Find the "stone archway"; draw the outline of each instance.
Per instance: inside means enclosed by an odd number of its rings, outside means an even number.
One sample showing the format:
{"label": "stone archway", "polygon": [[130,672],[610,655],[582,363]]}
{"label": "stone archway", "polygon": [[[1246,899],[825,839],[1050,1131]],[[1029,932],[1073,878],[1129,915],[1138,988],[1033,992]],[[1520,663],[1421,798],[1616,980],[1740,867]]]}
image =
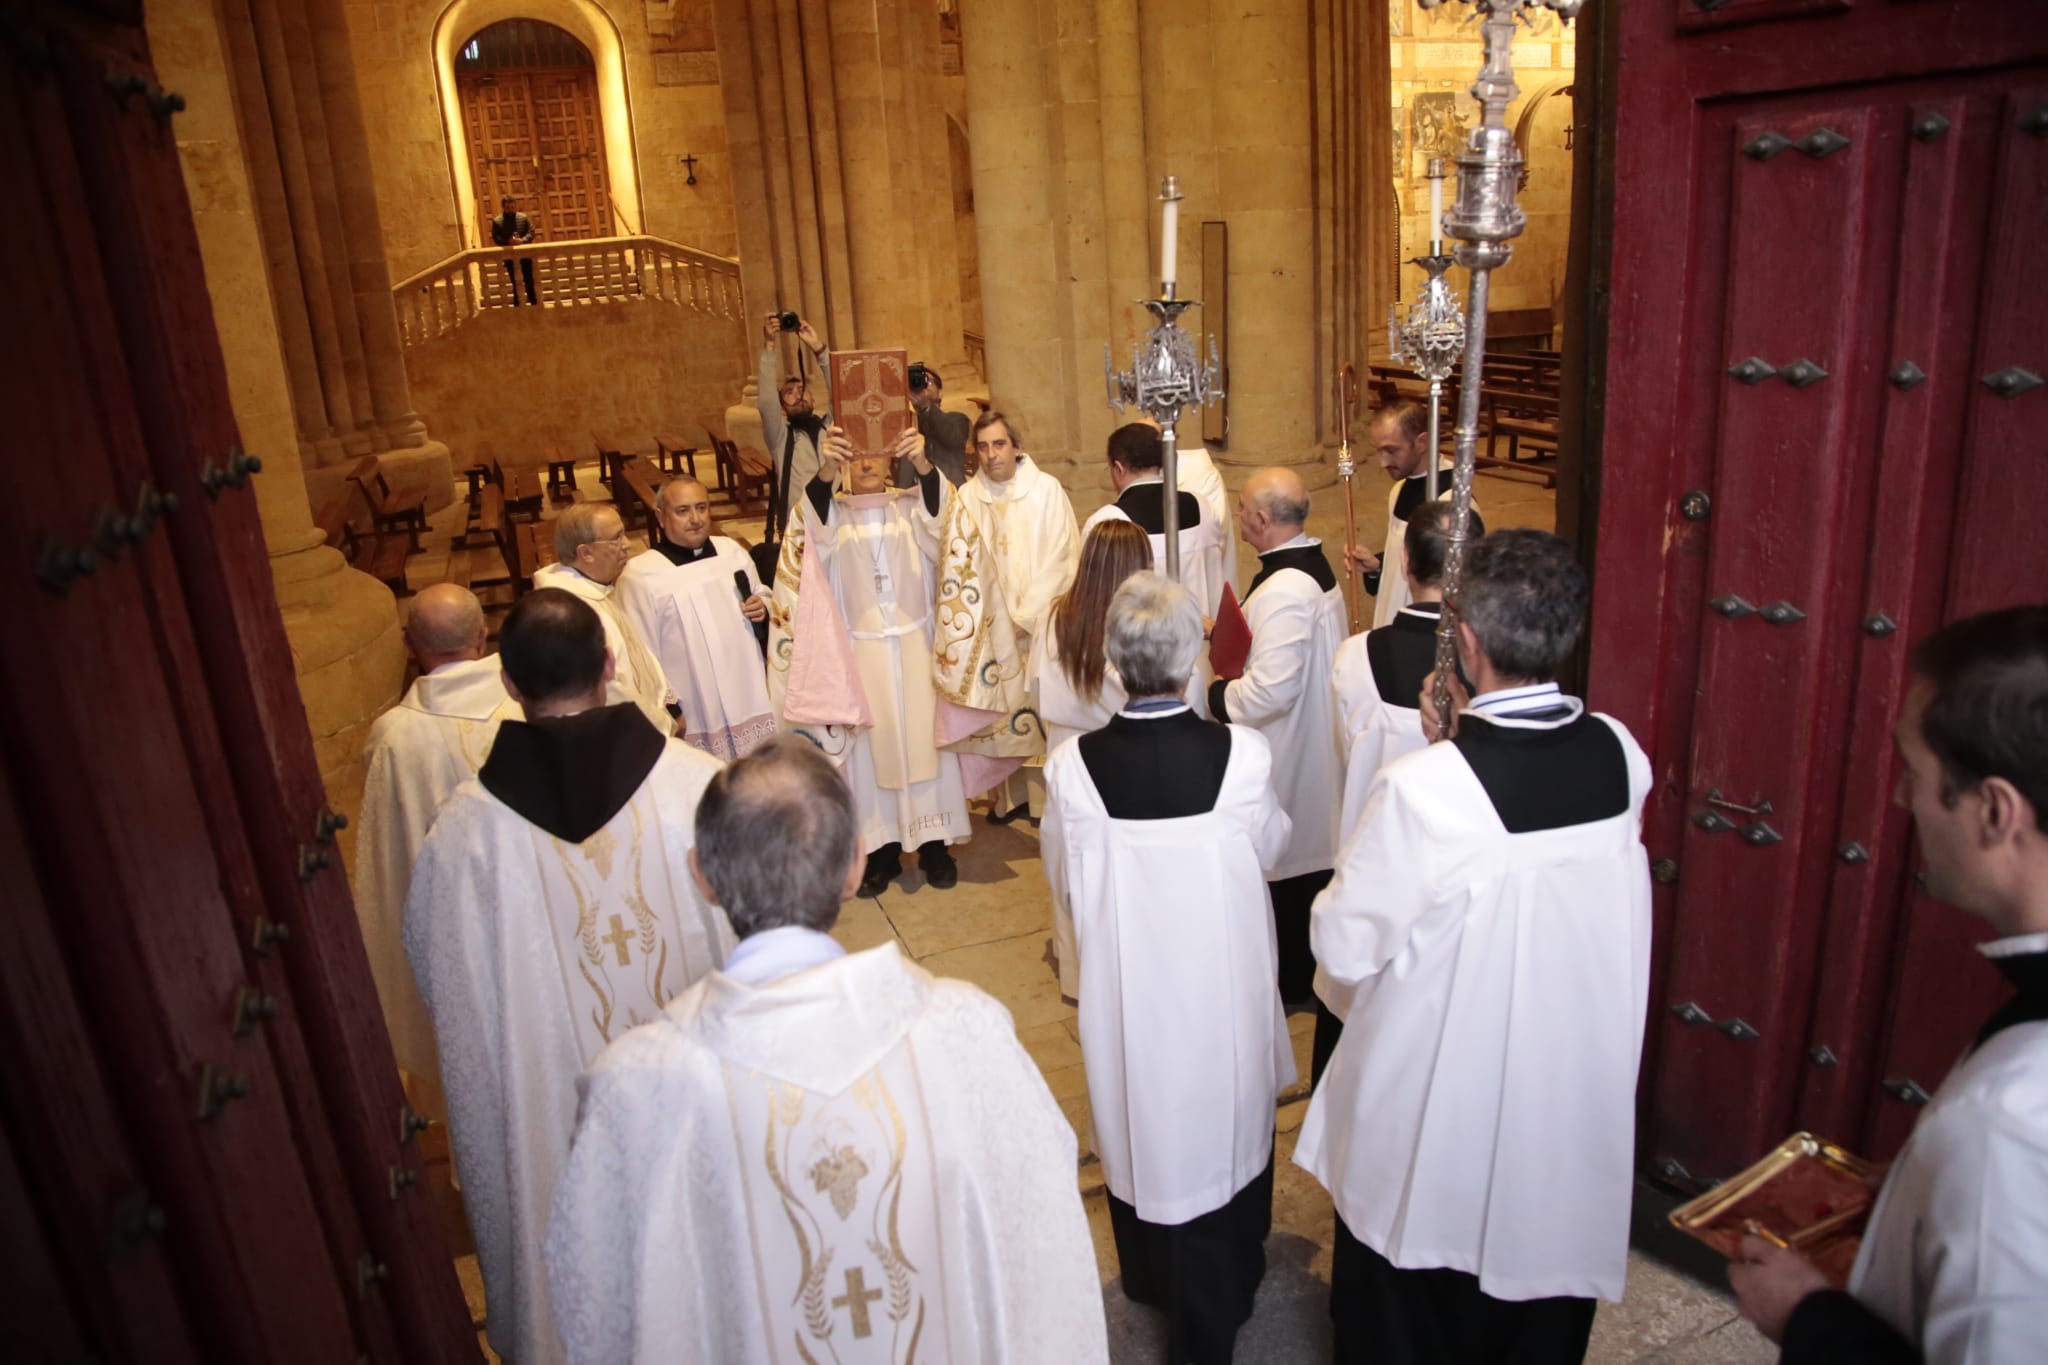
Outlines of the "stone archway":
{"label": "stone archway", "polygon": [[458,217],[465,245],[482,245],[483,224],[478,219],[470,155],[455,72],[455,57],[462,44],[483,28],[505,19],[534,19],[564,30],[584,45],[594,61],[604,134],[606,177],[624,219],[623,230],[637,234],[645,222],[621,40],[615,23],[594,0],[454,0],[436,22],[432,40],[438,90]]}

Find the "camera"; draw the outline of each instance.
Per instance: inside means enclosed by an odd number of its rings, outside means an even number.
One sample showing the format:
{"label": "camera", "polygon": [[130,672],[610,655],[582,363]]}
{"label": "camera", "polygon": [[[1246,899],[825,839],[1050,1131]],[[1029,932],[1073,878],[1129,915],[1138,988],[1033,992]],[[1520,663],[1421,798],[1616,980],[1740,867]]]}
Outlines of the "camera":
{"label": "camera", "polygon": [[797,332],[802,324],[797,313],[785,311],[779,314],[778,321],[779,329],[784,332]]}
{"label": "camera", "polygon": [[930,384],[931,372],[925,362],[912,362],[908,369],[908,388],[911,393],[922,392]]}

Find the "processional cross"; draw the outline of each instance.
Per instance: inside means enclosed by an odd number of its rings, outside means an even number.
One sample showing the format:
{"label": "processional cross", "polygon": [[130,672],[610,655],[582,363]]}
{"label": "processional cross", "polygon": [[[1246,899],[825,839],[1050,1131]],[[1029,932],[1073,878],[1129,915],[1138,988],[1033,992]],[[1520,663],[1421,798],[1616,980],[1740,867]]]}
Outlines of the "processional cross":
{"label": "processional cross", "polygon": [[832,1299],[833,1308],[847,1308],[851,1317],[853,1336],[857,1339],[871,1336],[871,1322],[868,1304],[882,1299],[882,1291],[865,1289],[863,1267],[855,1266],[845,1272],[846,1294]]}

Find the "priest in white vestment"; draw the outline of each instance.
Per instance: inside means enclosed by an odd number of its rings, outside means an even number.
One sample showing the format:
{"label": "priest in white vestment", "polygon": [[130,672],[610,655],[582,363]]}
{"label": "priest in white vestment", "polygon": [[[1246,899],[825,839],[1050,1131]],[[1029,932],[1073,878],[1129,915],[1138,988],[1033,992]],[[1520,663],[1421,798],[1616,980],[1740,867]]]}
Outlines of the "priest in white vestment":
{"label": "priest in white vestment", "polygon": [[1210,683],[1208,712],[1217,719],[1256,728],[1272,746],[1280,801],[1293,823],[1288,846],[1271,870],[1271,894],[1279,947],[1278,988],[1290,1008],[1309,1008],[1314,998],[1314,963],[1308,944],[1308,908],[1329,879],[1335,860],[1343,781],[1339,725],[1330,681],[1334,658],[1347,632],[1343,592],[1318,540],[1304,534],[1310,499],[1299,475],[1283,467],[1257,471],[1242,486],[1238,519],[1244,537],[1259,554],[1260,568],[1243,602],[1252,641],[1241,678]]}
{"label": "priest in white vestment", "polygon": [[1311,922],[1314,954],[1332,983],[1352,994],[1347,1021],[1302,1127],[1294,1159],[1330,1190],[1339,1217],[1331,1280],[1338,1360],[1577,1362],[1585,1352],[1597,1298],[1623,1298],[1634,1175],[1635,1089],[1650,967],[1650,889],[1640,812],[1652,778],[1647,758],[1619,721],[1590,713],[1548,681],[1567,660],[1585,620],[1587,582],[1564,541],[1541,531],[1492,532],[1471,549],[1460,599],[1460,664],[1476,690],[1451,742],[1437,743],[1382,767]]}
{"label": "priest in white vestment", "polygon": [[[1893,736],[1902,771],[1894,798],[1912,814],[1927,894],[1989,923],[1995,936],[1977,948],[2012,989],[1920,1112],[1909,1140],[1891,1165],[1864,1232],[1845,1292],[1797,1253],[1748,1237],[1730,1274],[1744,1314],[1782,1347],[1784,1365],[1844,1362],[1992,1365],[2048,1359],[2048,607],[2033,605],[1993,612],[1949,624],[1921,643],[1910,658],[1911,680]],[[1986,971],[1982,988],[1987,1004],[2005,990]]]}
{"label": "priest in white vestment", "polygon": [[606,692],[607,704],[633,702],[664,735],[673,731],[673,694],[658,659],[625,611],[616,594],[617,584],[633,553],[620,513],[611,504],[578,502],[565,509],[554,521],[554,541],[558,562],[536,569],[533,586],[557,588],[571,593],[593,606],[603,623],[615,670]]}
{"label": "priest in white vestment", "polygon": [[[825,436],[825,469],[803,489],[807,513],[784,540],[771,612],[770,689],[784,725],[806,735],[839,764],[854,794],[863,847],[869,859],[860,894],[877,897],[902,870],[903,850],[915,846],[926,883],[943,890],[957,884],[959,870],[947,847],[970,837],[959,757],[938,745],[938,695],[933,682],[933,622],[940,523],[949,489],[924,454],[924,437],[909,430],[894,452],[856,457],[844,433],[835,428]],[[844,659],[837,681],[854,706],[830,709],[831,721],[819,720],[801,704],[792,709],[791,679],[807,677],[807,660]],[[888,481],[897,458],[911,460],[920,482],[915,489],[893,489]],[[800,615],[834,631],[839,639],[806,638],[796,627]],[[802,597],[823,588],[826,598],[807,609]],[[865,715],[861,723],[841,723],[850,710]],[[814,563],[823,583],[813,581],[806,565]]]}
{"label": "priest in white vestment", "polygon": [[[1418,705],[1425,681],[1434,669],[1436,636],[1442,597],[1442,572],[1448,548],[1449,502],[1421,506],[1405,528],[1403,563],[1410,599],[1389,624],[1352,636],[1338,649],[1332,674],[1345,766],[1339,847],[1354,834],[1368,794],[1380,768],[1428,743]],[[1315,976],[1317,1006],[1310,1079],[1318,1082],[1337,1041],[1348,1006],[1348,993],[1337,991],[1323,971]],[[1475,513],[1470,530],[1475,539],[1486,532]]]}
{"label": "priest in white vestment", "polygon": [[[979,461],[977,473],[959,486],[949,510],[948,527],[971,521],[972,535],[942,534],[939,640],[943,688],[947,650],[964,644],[959,628],[963,623],[978,633],[994,627],[979,594],[953,593],[952,575],[945,571],[955,546],[966,541],[984,547],[972,578],[984,589],[991,578],[1014,636],[1015,686],[994,707],[1006,713],[992,725],[994,743],[984,743],[980,750],[1012,767],[992,789],[968,782],[970,797],[990,791],[990,823],[1006,824],[1042,802],[1041,768],[1046,750],[1044,733],[1031,702],[1027,667],[1032,643],[1044,630],[1053,604],[1072,584],[1080,554],[1080,537],[1071,502],[1063,485],[1032,462],[1004,413],[989,411],[974,423],[970,436]],[[978,651],[959,649],[962,659]]]}
{"label": "priest in white vestment", "polygon": [[1071,909],[1079,972],[1079,1036],[1125,1294],[1167,1313],[1170,1362],[1226,1365],[1264,1272],[1263,1242],[1271,1224],[1275,1098],[1297,1079],[1291,1044],[1275,982],[1276,948],[1263,880],[1287,843],[1290,823],[1274,792],[1272,750],[1257,731],[1201,719],[1183,698],[1203,642],[1203,619],[1187,588],[1145,571],[1120,586],[1109,610],[1106,646],[1130,697],[1107,727],[1063,745],[1047,761],[1048,807],[1042,830],[1045,869],[1059,899]]}
{"label": "priest in white vestment", "polygon": [[550,1308],[539,1249],[576,1120],[576,1079],[610,1041],[659,1015],[685,988],[722,962],[733,941],[725,916],[699,895],[688,869],[697,801],[721,764],[648,723],[636,707],[603,704],[610,666],[602,624],[586,602],[556,589],[535,589],[515,604],[502,627],[500,656],[508,689],[527,719],[505,722],[480,773],[451,796],[426,839],[406,902],[404,930],[408,958],[434,1025],[449,1107],[452,1144],[485,1286],[488,1334],[498,1355],[522,1365],[552,1365],[565,1359]]}
{"label": "priest in white vestment", "polygon": [[747,550],[731,538],[714,534],[708,490],[694,478],[680,477],[665,481],[657,495],[656,514],[662,537],[646,553],[633,557],[620,576],[615,590],[628,619],[655,655],[680,710],[680,732],[686,741],[722,759],[738,757],[772,737],[777,728],[768,694],[763,653],[769,604]]}
{"label": "priest in white vestment", "polygon": [[[1381,554],[1376,556],[1357,547],[1346,547],[1350,569],[1364,574],[1367,590],[1375,595],[1373,627],[1389,625],[1410,599],[1408,581],[1403,565],[1405,528],[1412,513],[1428,501],[1427,468],[1430,459],[1427,406],[1404,398],[1378,409],[1368,429],[1374,454],[1394,482],[1389,492],[1387,530]],[[1452,460],[1438,452],[1440,501],[1450,498]]]}
{"label": "priest in white vestment", "polygon": [[486,655],[486,621],[480,601],[468,589],[447,583],[427,586],[412,599],[404,635],[421,673],[398,703],[374,722],[364,751],[365,785],[355,849],[353,891],[370,963],[398,1065],[408,1078],[408,1097],[419,1112],[440,1123],[447,1117],[432,1029],[406,960],[401,928],[403,907],[418,853],[443,802],[482,766],[502,720],[520,715],[504,688],[498,659]]}
{"label": "priest in white vestment", "polygon": [[604,1052],[585,1078],[574,1147],[556,1195],[545,1251],[561,1332],[576,1365],[649,1365],[933,1361],[1099,1365],[1108,1355],[1093,1244],[1075,1179],[1076,1139],[1002,1006],[971,984],[931,977],[892,943],[850,955],[828,933],[865,869],[854,802],[838,770],[800,737],[773,740],[715,778],[698,808],[692,870],[705,897],[721,905],[741,939],[724,966]]}
{"label": "priest in white vestment", "polygon": [[[1221,579],[1235,590],[1237,585],[1239,538],[1235,522],[1235,502],[1205,445],[1198,440],[1191,442],[1182,439],[1177,446],[1177,487],[1200,498],[1207,516],[1219,527]],[[1139,421],[1156,426],[1150,416],[1139,416]]]}

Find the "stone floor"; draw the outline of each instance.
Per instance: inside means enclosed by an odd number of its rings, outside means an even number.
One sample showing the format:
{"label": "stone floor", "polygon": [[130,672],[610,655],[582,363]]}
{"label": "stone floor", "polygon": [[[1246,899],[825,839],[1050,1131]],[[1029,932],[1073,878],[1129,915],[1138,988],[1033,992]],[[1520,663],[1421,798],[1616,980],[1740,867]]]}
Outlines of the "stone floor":
{"label": "stone floor", "polygon": [[[1010,1009],[1019,1035],[1075,1129],[1083,1153],[1079,1179],[1094,1236],[1115,1362],[1159,1361],[1165,1345],[1160,1316],[1122,1298],[1101,1176],[1092,1151],[1087,1093],[1074,1009],[1061,999],[1049,957],[1050,912],[1035,828],[1028,822],[993,828],[976,815],[973,841],[958,850],[961,880],[954,890],[933,891],[908,857],[902,877],[877,899],[851,902],[834,933],[852,951],[895,940],[906,955],[937,974],[967,979],[994,995]],[[1775,1350],[1738,1317],[1709,1257],[1680,1270],[1656,1232],[1660,1214],[1643,1211],[1625,1301],[1599,1309],[1588,1359],[1599,1364],[1651,1361],[1680,1365],[1744,1365],[1775,1360]],[[1280,1098],[1273,1232],[1267,1248],[1269,1267],[1253,1317],[1239,1337],[1237,1360],[1252,1363],[1310,1362],[1328,1359],[1327,1287],[1334,1216],[1327,1195],[1290,1160],[1307,1101],[1303,1085]],[[414,587],[448,578],[463,582],[502,573],[494,550],[450,547],[463,515],[459,504],[434,518],[434,531],[408,567]],[[1478,499],[1490,527],[1552,525],[1555,495],[1521,476],[1487,476],[1478,484]],[[1383,536],[1385,483],[1369,468],[1357,480],[1359,542],[1376,550]],[[1343,490],[1334,485],[1315,491],[1309,531],[1336,545],[1342,542]],[[484,1308],[473,1256],[461,1257],[457,1266],[479,1322]],[[1307,1076],[1310,1015],[1291,1019],[1299,1072]],[[1108,493],[1076,479],[1076,514],[1085,517]],[[579,496],[606,497],[592,469],[579,470]],[[758,539],[761,521],[752,518],[720,528]],[[1243,550],[1240,582],[1253,572],[1251,551]],[[1225,476],[1235,486],[1248,471],[1227,467]],[[509,603],[509,592],[500,590],[486,599]]]}

